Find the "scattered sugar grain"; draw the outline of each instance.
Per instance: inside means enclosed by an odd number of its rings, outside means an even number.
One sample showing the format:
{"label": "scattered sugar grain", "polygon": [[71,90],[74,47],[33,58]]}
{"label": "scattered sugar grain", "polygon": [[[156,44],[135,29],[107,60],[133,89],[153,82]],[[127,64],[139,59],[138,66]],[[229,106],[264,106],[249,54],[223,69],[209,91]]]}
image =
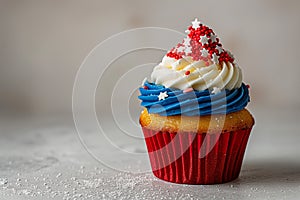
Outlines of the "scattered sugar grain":
{"label": "scattered sugar grain", "polygon": [[56,178],[58,178],[63,174],[60,173],[59,172],[56,176]]}
{"label": "scattered sugar grain", "polygon": [[8,179],[6,178],[0,178],[0,186],[2,186],[8,184]]}

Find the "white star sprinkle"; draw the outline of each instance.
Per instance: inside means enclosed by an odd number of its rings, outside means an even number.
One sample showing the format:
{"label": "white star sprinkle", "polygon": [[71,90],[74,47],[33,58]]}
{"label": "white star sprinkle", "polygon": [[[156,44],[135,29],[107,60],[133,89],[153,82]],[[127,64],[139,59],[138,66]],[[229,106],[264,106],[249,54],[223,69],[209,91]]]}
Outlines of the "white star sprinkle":
{"label": "white star sprinkle", "polygon": [[211,33],[210,38],[212,42],[217,42],[217,41],[216,38],[217,40],[217,35],[213,34],[212,35]]}
{"label": "white star sprinkle", "polygon": [[177,50],[177,52],[183,52],[184,51],[184,47],[182,46],[180,46],[176,48]]}
{"label": "white star sprinkle", "polygon": [[187,46],[184,51],[186,54],[192,53],[192,48],[189,46]]}
{"label": "white star sprinkle", "polygon": [[207,50],[203,48],[201,51],[202,57],[207,57],[209,54]]}
{"label": "white star sprinkle", "polygon": [[158,96],[159,101],[162,100],[166,100],[164,99],[168,97],[167,91],[164,92],[160,92],[160,94]]}
{"label": "white star sprinkle", "polygon": [[216,87],[213,87],[213,89],[211,93],[213,94],[217,94],[221,92],[220,88]]}
{"label": "white star sprinkle", "polygon": [[199,42],[203,43],[202,44],[202,45],[207,44],[208,44],[208,39],[206,35],[202,36],[200,36],[200,38]]}
{"label": "white star sprinkle", "polygon": [[196,17],[195,19],[192,23],[192,28],[196,29],[200,27],[200,23]]}
{"label": "white star sprinkle", "polygon": [[223,50],[221,46],[217,46],[216,49],[218,50],[219,54],[223,52]]}
{"label": "white star sprinkle", "polygon": [[190,34],[190,30],[185,30],[185,33]]}
{"label": "white star sprinkle", "polygon": [[218,58],[217,54],[214,53],[212,56],[212,60],[215,64],[219,64],[219,56]]}
{"label": "white star sprinkle", "polygon": [[184,38],[183,44],[186,46],[190,45],[190,40],[192,39],[188,38]]}

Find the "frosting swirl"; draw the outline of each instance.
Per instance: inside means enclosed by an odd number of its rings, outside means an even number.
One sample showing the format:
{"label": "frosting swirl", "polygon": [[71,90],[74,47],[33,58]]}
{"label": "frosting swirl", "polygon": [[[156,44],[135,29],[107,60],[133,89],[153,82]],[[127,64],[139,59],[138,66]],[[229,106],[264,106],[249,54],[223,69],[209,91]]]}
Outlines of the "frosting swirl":
{"label": "frosting swirl", "polygon": [[[165,56],[160,64],[155,67],[151,75],[151,81],[156,84],[164,85],[165,87],[176,88],[182,90],[189,88],[192,88],[199,91],[208,89],[212,89],[215,87],[219,88],[220,90],[225,89],[230,90],[241,87],[242,81],[242,73],[240,68],[235,64],[228,62],[223,62],[222,65],[217,65],[212,63],[208,66],[205,65],[205,62],[201,61],[194,61],[189,57],[182,58],[177,60],[176,59]],[[185,75],[188,70],[189,74]]]}
{"label": "frosting swirl", "polygon": [[[139,89],[141,94],[138,99],[142,100],[141,105],[147,108],[149,113],[155,113],[163,116],[180,115],[178,114],[189,116],[199,116],[215,114],[226,114],[238,111],[243,109],[247,105],[250,100],[248,88],[243,82],[240,88],[229,90],[224,90],[216,94],[212,94],[208,89],[201,91],[194,90],[187,92],[182,90],[167,88],[161,85],[158,85],[153,83],[145,82],[144,87]],[[158,96],[162,93],[167,94],[167,98],[161,100]]]}
{"label": "frosting swirl", "polygon": [[162,60],[153,70],[151,77],[151,82],[145,82],[140,90],[141,95],[139,97],[142,101],[141,105],[147,108],[149,113],[156,113],[163,116],[176,115],[197,116],[219,114],[226,114],[244,109],[250,100],[248,88],[242,81],[242,73],[233,56],[229,51],[224,49],[219,39],[212,29],[195,19],[186,31],[187,36],[167,53]]}

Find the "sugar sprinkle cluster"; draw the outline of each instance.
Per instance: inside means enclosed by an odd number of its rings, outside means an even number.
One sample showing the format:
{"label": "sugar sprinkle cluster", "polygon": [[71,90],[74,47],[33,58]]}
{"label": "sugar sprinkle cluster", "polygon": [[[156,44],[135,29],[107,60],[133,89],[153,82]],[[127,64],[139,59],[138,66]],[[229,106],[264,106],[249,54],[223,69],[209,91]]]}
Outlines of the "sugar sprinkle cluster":
{"label": "sugar sprinkle cluster", "polygon": [[195,61],[203,60],[207,66],[211,63],[218,64],[222,62],[229,62],[234,63],[234,58],[232,54],[224,49],[221,44],[219,39],[212,29],[203,24],[196,18],[188,28],[185,32],[187,33],[187,37],[180,43],[178,44],[167,53],[167,56],[172,58],[179,59],[188,56],[193,57],[191,58]]}

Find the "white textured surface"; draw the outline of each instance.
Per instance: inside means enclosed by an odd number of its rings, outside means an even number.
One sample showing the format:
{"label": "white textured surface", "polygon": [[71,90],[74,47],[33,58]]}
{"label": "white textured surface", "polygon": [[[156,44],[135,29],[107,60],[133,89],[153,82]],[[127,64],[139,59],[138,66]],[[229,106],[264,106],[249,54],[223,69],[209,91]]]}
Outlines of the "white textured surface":
{"label": "white textured surface", "polygon": [[[16,119],[2,118],[0,129],[0,144],[1,148],[0,155],[0,199],[91,199],[257,199],[298,199],[300,194],[300,162],[299,155],[300,149],[299,144],[300,138],[299,133],[299,111],[270,110],[256,109],[255,114],[257,123],[251,137],[240,178],[230,183],[218,185],[181,185],[168,183],[157,179],[150,172],[136,173],[127,173],[113,170],[105,167],[90,156],[80,143],[73,124],[71,120],[62,120],[58,118],[34,119],[26,118]],[[119,158],[113,151],[100,150],[102,154],[113,159],[115,164],[129,168],[134,161],[132,154]],[[136,153],[145,149],[138,144],[131,144],[127,141],[122,141],[122,148]],[[148,162],[141,162],[135,167],[148,168]],[[105,140],[98,141],[98,146],[102,146]],[[91,130],[86,133],[93,135]]]}

